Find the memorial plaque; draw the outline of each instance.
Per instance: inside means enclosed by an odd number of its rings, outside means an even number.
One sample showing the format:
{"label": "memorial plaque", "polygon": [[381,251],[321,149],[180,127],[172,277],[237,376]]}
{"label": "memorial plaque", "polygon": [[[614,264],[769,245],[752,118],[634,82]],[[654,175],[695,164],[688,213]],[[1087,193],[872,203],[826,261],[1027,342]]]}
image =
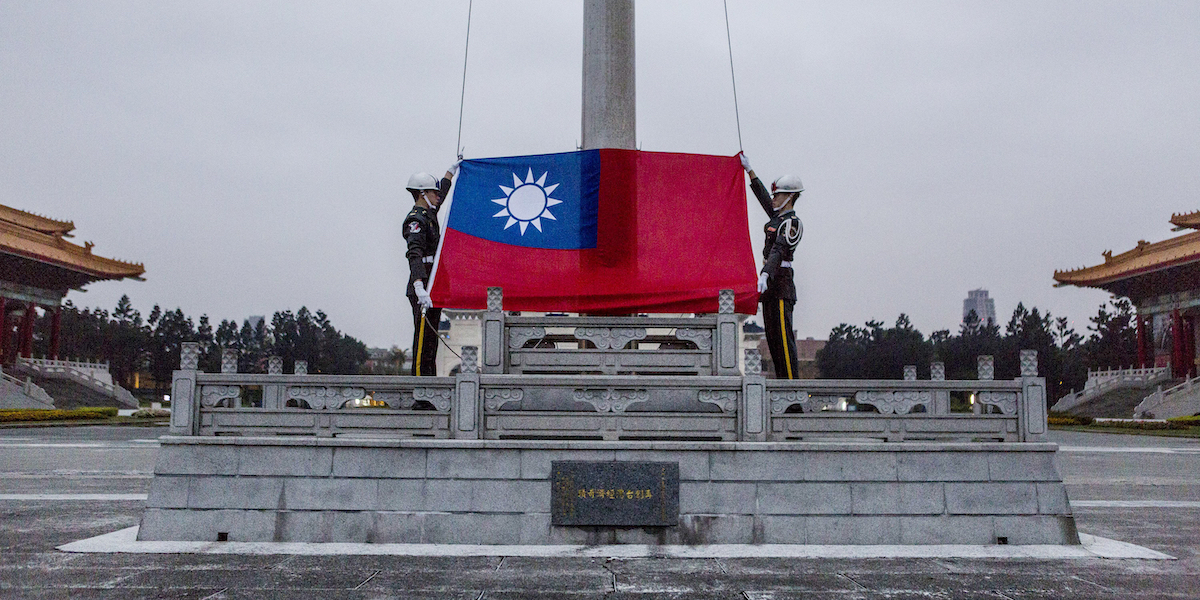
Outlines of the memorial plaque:
{"label": "memorial plaque", "polygon": [[665,527],[678,525],[679,503],[679,467],[677,462],[612,462],[552,461],[551,484],[552,496],[551,501],[552,525],[564,526]]}

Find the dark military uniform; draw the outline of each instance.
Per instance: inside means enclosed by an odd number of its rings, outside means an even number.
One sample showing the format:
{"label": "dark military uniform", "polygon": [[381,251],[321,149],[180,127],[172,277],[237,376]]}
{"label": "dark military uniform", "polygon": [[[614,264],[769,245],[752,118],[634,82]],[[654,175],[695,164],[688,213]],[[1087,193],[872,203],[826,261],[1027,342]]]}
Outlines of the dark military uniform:
{"label": "dark military uniform", "polygon": [[[409,264],[410,274],[406,292],[413,311],[414,332],[412,356],[413,360],[411,374],[417,376],[436,376],[436,357],[438,341],[438,327],[441,317],[441,309],[436,307],[425,310],[424,318],[414,288],[415,281],[422,281],[427,291],[431,288],[429,278],[441,237],[436,211],[420,206],[414,206],[403,222],[403,235],[407,243],[406,257]],[[442,178],[437,195],[444,200],[451,186],[451,179]]]}
{"label": "dark military uniform", "polygon": [[803,234],[803,224],[792,209],[776,215],[772,203],[772,195],[756,176],[751,182],[751,189],[771,220],[763,227],[766,237],[763,250],[764,264],[761,272],[768,275],[767,290],[759,296],[763,307],[765,334],[777,378],[784,379],[795,379],[798,375],[798,364],[792,318],[796,297],[792,264],[796,247]]}

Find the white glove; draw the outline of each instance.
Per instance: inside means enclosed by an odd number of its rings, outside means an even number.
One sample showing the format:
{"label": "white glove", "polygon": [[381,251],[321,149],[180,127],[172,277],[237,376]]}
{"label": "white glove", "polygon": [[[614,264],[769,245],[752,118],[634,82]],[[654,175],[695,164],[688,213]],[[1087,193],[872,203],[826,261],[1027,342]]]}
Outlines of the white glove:
{"label": "white glove", "polygon": [[462,161],[461,155],[447,170],[452,176],[457,174]]}
{"label": "white glove", "polygon": [[425,309],[429,309],[433,308],[433,305],[430,294],[427,292],[423,282],[418,280],[413,285],[415,293],[418,299],[418,304]]}
{"label": "white glove", "polygon": [[748,172],[752,170],[750,163],[747,157],[744,153],[739,153],[740,162],[744,170]]}
{"label": "white glove", "polygon": [[757,287],[759,295],[763,293],[767,290],[768,284],[768,275],[765,273],[760,273]]}

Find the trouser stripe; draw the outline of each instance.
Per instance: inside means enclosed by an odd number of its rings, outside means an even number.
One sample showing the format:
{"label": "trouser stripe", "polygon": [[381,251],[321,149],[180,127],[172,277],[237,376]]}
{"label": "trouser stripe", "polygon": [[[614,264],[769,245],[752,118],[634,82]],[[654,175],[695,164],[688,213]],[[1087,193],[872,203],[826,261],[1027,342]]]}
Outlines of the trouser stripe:
{"label": "trouser stripe", "polygon": [[419,329],[417,349],[416,350],[416,356],[414,357],[415,373],[416,376],[422,376],[421,367],[424,343],[423,340],[424,339],[425,323],[424,313],[423,310],[420,321],[418,324]]}
{"label": "trouser stripe", "polygon": [[787,342],[788,338],[788,333],[785,318],[785,305],[784,300],[779,299],[779,315],[781,338],[781,344],[783,351],[785,364],[787,365],[787,371],[788,379],[795,379],[791,367],[790,356]]}

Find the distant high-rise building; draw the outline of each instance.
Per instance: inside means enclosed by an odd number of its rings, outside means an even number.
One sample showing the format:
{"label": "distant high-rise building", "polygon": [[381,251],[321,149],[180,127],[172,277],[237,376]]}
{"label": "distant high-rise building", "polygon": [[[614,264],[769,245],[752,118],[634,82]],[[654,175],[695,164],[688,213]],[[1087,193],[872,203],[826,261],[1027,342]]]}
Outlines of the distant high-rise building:
{"label": "distant high-rise building", "polygon": [[981,323],[996,323],[996,316],[994,300],[989,298],[989,292],[985,289],[976,289],[968,292],[968,296],[963,303],[963,321],[965,322],[969,313],[973,310],[978,317]]}

